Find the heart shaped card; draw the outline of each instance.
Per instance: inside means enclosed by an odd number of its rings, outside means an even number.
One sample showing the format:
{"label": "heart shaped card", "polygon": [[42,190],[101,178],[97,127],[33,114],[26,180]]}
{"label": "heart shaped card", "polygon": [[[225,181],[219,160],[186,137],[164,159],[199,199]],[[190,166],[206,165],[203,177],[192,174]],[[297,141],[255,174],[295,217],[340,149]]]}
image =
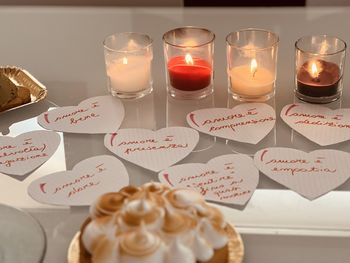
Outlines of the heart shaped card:
{"label": "heart shaped card", "polygon": [[218,202],[230,204],[244,205],[251,197],[257,187],[259,179],[259,172],[255,166],[252,159],[246,155],[236,154],[231,154],[212,158],[207,164],[197,163],[182,164],[173,166],[159,173],[159,180],[163,183],[172,187],[189,188],[196,190],[203,195],[205,199]]}
{"label": "heart shaped card", "polygon": [[259,151],[255,154],[254,159],[255,164],[261,172],[273,180],[298,193],[308,199],[312,200],[323,195],[344,183],[350,176],[350,154],[345,152],[334,150],[318,150],[307,153],[299,150],[288,148],[267,148]]}
{"label": "heart shaped card", "polygon": [[110,96],[98,96],[83,101],[77,106],[60,107],[41,114],[38,118],[38,123],[45,129],[65,132],[74,133],[78,133],[97,134],[113,132],[119,128],[124,118],[124,108],[122,102],[117,98]]}
{"label": "heart shaped card", "polygon": [[168,127],[155,131],[144,129],[121,129],[115,133],[106,135],[104,143],[107,148],[113,153],[126,160],[149,170],[157,172],[174,164],[181,160],[191,153],[199,141],[199,135],[197,131],[190,128],[182,127]]}
{"label": "heart shaped card", "polygon": [[115,192],[129,184],[129,179],[128,174],[122,162],[113,156],[103,155],[86,159],[75,165],[71,171],[64,171],[51,174],[43,177],[32,182],[28,188],[28,194],[35,200],[42,203],[48,204],[72,206],[85,206],[90,205],[95,201],[98,196],[108,192]]}
{"label": "heart shaped card", "polygon": [[342,142],[350,139],[350,109],[341,109],[333,110],[323,106],[298,103],[286,105],[281,112],[281,117],[290,127],[310,140],[322,146],[325,146]]}
{"label": "heart shaped card", "polygon": [[223,108],[214,108],[202,109],[192,112],[187,115],[187,121],[189,126],[199,131],[210,135],[241,142],[253,144],[259,143],[274,127],[276,118],[275,110],[267,104],[261,103],[243,103],[231,109]]}
{"label": "heart shaped card", "polygon": [[22,176],[31,172],[50,159],[57,149],[61,140],[59,135],[55,132],[38,130],[24,133],[16,137],[0,136],[0,172],[7,174]]}

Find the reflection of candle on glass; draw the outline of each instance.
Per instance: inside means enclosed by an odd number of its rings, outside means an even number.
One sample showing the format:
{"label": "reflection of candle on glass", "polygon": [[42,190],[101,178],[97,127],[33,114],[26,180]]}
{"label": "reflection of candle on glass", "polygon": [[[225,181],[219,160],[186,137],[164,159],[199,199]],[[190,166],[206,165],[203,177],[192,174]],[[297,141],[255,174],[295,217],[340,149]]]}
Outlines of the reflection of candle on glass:
{"label": "reflection of candle on glass", "polygon": [[211,67],[210,63],[205,60],[199,58],[193,57],[190,54],[186,54],[186,56],[177,56],[170,59],[168,63],[169,79],[172,86],[176,89],[186,91],[194,91],[203,89],[210,85],[211,79]]}
{"label": "reflection of candle on glass", "polygon": [[272,92],[275,80],[272,72],[265,68],[258,65],[256,59],[252,59],[250,65],[243,65],[232,68],[229,73],[230,79],[231,88],[233,92],[239,95],[248,96],[263,96]]}
{"label": "reflection of candle on glass", "polygon": [[334,63],[321,60],[311,60],[304,63],[300,68],[297,74],[297,84],[298,92],[304,95],[312,97],[318,97],[331,96],[337,94],[338,90],[338,86],[340,78],[340,70],[338,66]]}
{"label": "reflection of candle on glass", "polygon": [[137,92],[149,88],[151,79],[151,60],[146,56],[126,55],[128,56],[114,60],[109,64],[107,66],[107,74],[110,80],[111,85],[111,89],[116,92],[120,91],[125,92]]}

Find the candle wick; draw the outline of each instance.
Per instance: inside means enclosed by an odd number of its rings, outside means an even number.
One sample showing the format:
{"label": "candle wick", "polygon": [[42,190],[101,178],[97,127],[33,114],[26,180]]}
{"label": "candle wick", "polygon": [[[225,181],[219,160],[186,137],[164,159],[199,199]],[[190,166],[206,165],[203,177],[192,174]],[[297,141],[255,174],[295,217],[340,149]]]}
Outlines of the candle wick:
{"label": "candle wick", "polygon": [[320,78],[318,77],[316,77],[312,80],[315,82],[320,82]]}
{"label": "candle wick", "polygon": [[253,74],[253,78],[255,78],[255,75],[257,71],[257,70],[258,69],[254,70]]}

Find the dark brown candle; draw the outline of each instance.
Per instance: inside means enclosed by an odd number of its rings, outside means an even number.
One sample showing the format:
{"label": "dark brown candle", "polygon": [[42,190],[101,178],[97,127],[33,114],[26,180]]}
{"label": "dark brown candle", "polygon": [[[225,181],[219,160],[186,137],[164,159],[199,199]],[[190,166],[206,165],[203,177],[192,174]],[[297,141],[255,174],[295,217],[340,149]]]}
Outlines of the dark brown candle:
{"label": "dark brown candle", "polygon": [[341,77],[340,69],[336,63],[329,62],[322,60],[312,60],[304,63],[297,73],[297,89],[300,94],[311,97],[330,97],[336,95],[338,92],[338,88]]}

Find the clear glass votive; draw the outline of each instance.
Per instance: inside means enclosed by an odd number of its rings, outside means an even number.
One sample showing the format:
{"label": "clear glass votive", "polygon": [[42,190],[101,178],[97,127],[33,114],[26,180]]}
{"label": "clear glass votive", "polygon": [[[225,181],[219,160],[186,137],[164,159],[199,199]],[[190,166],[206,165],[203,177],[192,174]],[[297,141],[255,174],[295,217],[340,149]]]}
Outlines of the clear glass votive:
{"label": "clear glass votive", "polygon": [[166,74],[167,88],[170,95],[175,98],[186,99],[197,99],[206,97],[213,92],[213,64],[214,42],[215,34],[207,29],[194,27],[190,27],[177,28],[167,32],[163,36],[164,53],[166,70]]}
{"label": "clear glass votive", "polygon": [[295,45],[296,55],[295,59],[296,63],[295,80],[295,93],[298,98],[304,101],[312,103],[328,103],[339,99],[342,93],[343,81],[342,82],[345,62],[346,44],[343,40],[335,37],[324,35],[319,35],[315,36],[305,36],[296,41]]}
{"label": "clear glass votive", "polygon": [[148,35],[139,33],[129,32],[123,33],[116,33],[109,36],[103,41],[107,76],[108,80],[107,85],[109,90],[112,95],[122,98],[140,98],[152,92],[152,88],[153,82],[151,73],[153,56],[152,45],[152,40]]}
{"label": "clear glass votive", "polygon": [[230,33],[226,38],[227,56],[228,89],[234,99],[241,101],[265,101],[273,97],[275,93],[275,85],[277,70],[277,58],[279,38],[276,34],[270,31],[259,29],[248,28],[246,29]]}

